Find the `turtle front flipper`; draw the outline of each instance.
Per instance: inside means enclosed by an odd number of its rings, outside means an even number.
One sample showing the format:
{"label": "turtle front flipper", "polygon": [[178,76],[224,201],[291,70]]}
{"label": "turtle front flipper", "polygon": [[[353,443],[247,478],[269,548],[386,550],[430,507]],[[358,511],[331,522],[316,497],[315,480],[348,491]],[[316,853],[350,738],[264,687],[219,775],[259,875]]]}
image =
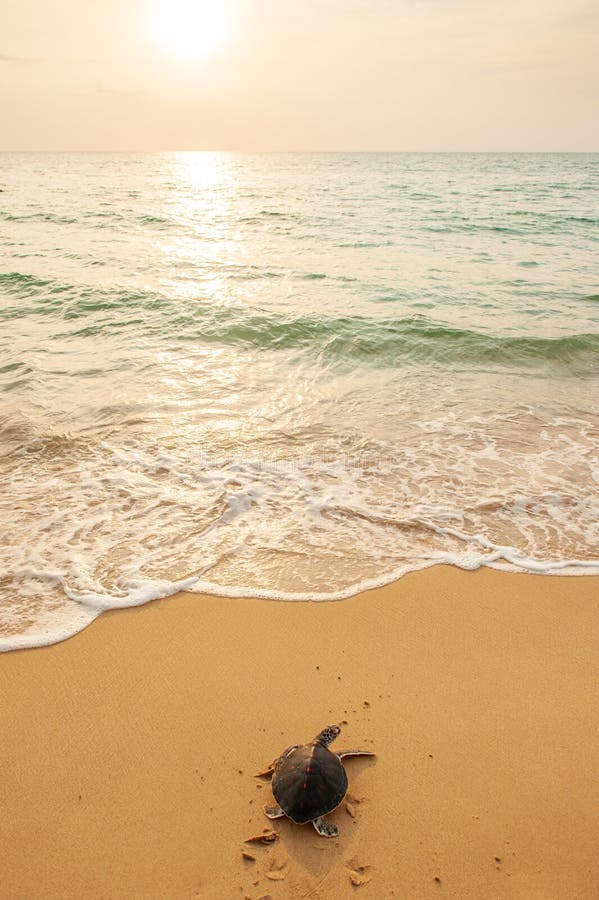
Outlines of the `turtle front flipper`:
{"label": "turtle front flipper", "polygon": [[346,750],[342,750],[337,752],[337,756],[341,759],[348,756],[376,756],[376,752],[358,749],[348,749]]}
{"label": "turtle front flipper", "polygon": [[270,819],[276,819],[285,816],[284,812],[278,804],[273,806],[264,806],[263,810],[266,816]]}
{"label": "turtle front flipper", "polygon": [[286,749],[280,757],[276,757],[264,770],[256,774],[254,777],[265,778],[267,779],[272,777],[277,763],[289,755],[300,746],[296,744]]}
{"label": "turtle front flipper", "polygon": [[333,824],[326,821],[322,816],[311,821],[316,831],[321,835],[329,837],[338,836],[338,828]]}
{"label": "turtle front flipper", "polygon": [[265,779],[271,778],[274,772],[275,766],[278,758],[275,758],[266,768],[258,773],[256,773],[254,777],[261,778],[267,778]]}

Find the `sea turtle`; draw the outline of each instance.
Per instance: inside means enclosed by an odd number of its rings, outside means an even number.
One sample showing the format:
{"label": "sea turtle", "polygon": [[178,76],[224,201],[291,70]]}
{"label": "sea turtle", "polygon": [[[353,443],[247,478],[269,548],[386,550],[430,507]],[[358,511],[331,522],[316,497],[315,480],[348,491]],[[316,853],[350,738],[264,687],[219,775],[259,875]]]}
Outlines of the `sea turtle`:
{"label": "sea turtle", "polygon": [[346,750],[335,753],[328,748],[340,733],[338,725],[331,725],[322,730],[311,742],[290,746],[263,775],[273,772],[272,788],[276,806],[264,806],[264,814],[272,820],[286,815],[297,824],[311,822],[318,833],[325,836],[335,836],[339,833],[336,826],[324,820],[324,816],[338,807],[347,792],[348,780],[341,759],[346,756],[359,755],[375,756],[373,752],[362,750]]}

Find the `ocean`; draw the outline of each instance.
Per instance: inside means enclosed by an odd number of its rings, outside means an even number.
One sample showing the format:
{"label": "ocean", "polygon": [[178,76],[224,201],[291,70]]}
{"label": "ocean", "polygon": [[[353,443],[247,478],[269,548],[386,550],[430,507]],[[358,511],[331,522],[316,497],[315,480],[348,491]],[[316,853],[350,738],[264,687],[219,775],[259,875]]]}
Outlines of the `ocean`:
{"label": "ocean", "polygon": [[440,562],[472,570],[484,566],[543,575],[599,574],[599,154],[190,154],[0,154],[0,650],[47,644],[73,635],[104,610],[139,604],[185,589],[242,598],[337,600]]}

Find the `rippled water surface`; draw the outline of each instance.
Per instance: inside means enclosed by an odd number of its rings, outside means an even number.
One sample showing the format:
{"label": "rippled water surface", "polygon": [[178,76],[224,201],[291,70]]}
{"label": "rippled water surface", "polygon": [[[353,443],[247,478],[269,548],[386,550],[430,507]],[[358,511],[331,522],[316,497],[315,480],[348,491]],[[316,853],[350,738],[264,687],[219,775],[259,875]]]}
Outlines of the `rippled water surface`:
{"label": "rippled water surface", "polygon": [[525,571],[578,574],[599,572],[597,475],[599,435],[599,155],[385,154],[255,155],[187,153],[158,155],[64,155],[0,154],[0,592],[0,643],[5,648],[55,641],[83,627],[98,611],[164,596],[180,588],[288,598],[340,597],[440,561],[471,568],[484,564]]}

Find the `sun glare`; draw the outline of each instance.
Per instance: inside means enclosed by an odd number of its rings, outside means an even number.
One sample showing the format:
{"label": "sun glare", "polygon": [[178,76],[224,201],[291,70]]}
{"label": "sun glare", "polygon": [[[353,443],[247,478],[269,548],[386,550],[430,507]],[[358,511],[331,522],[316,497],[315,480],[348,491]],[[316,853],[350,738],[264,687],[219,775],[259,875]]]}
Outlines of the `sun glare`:
{"label": "sun glare", "polygon": [[153,41],[165,54],[178,61],[191,61],[208,56],[218,51],[225,43],[232,30],[234,17],[234,0],[153,0],[150,12],[150,34]]}

